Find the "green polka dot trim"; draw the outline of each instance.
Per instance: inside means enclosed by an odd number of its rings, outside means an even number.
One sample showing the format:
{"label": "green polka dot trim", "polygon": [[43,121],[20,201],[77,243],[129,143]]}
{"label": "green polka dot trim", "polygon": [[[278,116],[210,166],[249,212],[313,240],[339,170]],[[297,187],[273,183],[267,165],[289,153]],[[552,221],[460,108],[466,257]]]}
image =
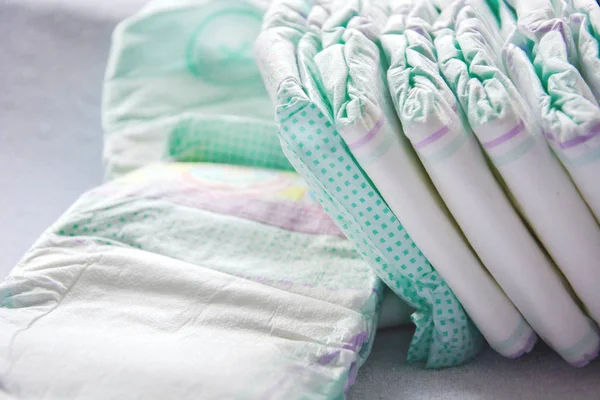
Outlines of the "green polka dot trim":
{"label": "green polka dot trim", "polygon": [[409,349],[408,362],[426,362],[427,367],[436,368],[458,365],[473,358],[481,348],[482,337],[450,289],[420,251],[356,162],[324,111],[310,101],[304,92],[294,80],[283,81],[280,86],[277,98],[276,121],[283,150],[294,167],[307,182],[326,211],[354,244],[356,249],[369,263],[381,279],[399,296],[418,310],[412,316],[416,330]]}

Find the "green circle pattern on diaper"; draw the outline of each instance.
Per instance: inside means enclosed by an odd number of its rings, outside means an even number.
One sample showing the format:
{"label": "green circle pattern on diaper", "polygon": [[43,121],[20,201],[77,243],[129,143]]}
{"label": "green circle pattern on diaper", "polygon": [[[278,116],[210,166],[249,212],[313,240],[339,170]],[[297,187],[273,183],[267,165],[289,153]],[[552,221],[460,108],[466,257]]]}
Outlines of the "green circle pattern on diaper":
{"label": "green circle pattern on diaper", "polygon": [[417,328],[409,350],[408,361],[426,361],[428,367],[442,367],[460,364],[474,357],[482,343],[481,336],[450,289],[428,262],[353,159],[330,121],[318,107],[306,99],[306,95],[294,82],[286,81],[280,86],[276,119],[284,151],[292,163],[309,184],[327,212],[355,245],[357,249],[370,263],[384,282],[395,292],[419,310],[411,317]]}
{"label": "green circle pattern on diaper", "polygon": [[253,43],[251,39],[256,37],[260,29],[263,14],[257,9],[248,7],[245,3],[223,1],[223,6],[220,6],[205,16],[191,36],[186,49],[186,61],[188,69],[192,74],[213,84],[233,86],[256,81],[260,76],[257,66],[252,62],[253,58],[252,49]]}

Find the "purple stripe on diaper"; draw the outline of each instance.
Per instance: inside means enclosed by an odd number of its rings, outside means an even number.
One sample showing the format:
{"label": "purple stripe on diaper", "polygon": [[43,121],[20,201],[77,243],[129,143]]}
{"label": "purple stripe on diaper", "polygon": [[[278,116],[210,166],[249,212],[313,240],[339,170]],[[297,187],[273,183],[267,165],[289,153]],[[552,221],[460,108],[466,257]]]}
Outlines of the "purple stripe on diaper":
{"label": "purple stripe on diaper", "polygon": [[581,23],[583,20],[583,15],[581,14],[575,14],[569,16],[571,24],[572,23],[578,24]]}
{"label": "purple stripe on diaper", "polygon": [[369,334],[365,331],[358,334],[352,337],[348,343],[342,347],[346,349],[356,352],[368,339]]}
{"label": "purple stripe on diaper", "polygon": [[449,126],[445,126],[440,129],[428,137],[417,143],[413,145],[416,148],[421,148],[437,140],[449,132]]}
{"label": "purple stripe on diaper", "polygon": [[347,394],[348,390],[355,384],[358,372],[359,366],[357,362],[356,361],[351,364],[351,366],[348,375],[348,379],[344,388],[344,394]]}
{"label": "purple stripe on diaper", "polygon": [[348,146],[350,149],[354,149],[359,148],[373,139],[381,129],[384,123],[384,120],[382,116],[377,122],[373,128],[364,136],[355,142],[349,144]]}
{"label": "purple stripe on diaper", "polygon": [[412,27],[411,30],[415,32],[424,37],[428,37],[428,32],[427,34],[426,30],[419,26],[415,27]]}
{"label": "purple stripe on diaper", "polygon": [[[368,331],[364,331],[356,335],[351,338],[349,344],[343,346],[344,349],[348,349],[356,353],[361,349],[362,345],[368,341],[369,335]],[[344,388],[344,391],[346,394],[350,387],[355,383],[359,367],[357,361],[354,361],[351,365],[348,375],[348,379]]]}
{"label": "purple stripe on diaper", "polygon": [[[315,362],[311,362],[311,365],[297,365],[284,372],[283,378],[276,383],[260,397],[262,400],[285,398],[284,394],[289,394],[288,389],[298,381],[303,380],[308,377],[314,372],[314,367],[315,363],[321,366],[327,366],[338,357],[343,352],[339,349],[326,353],[318,358]],[[361,346],[369,340],[369,332],[363,331],[351,337],[347,344],[343,346],[343,349],[347,349],[356,353],[361,350]],[[344,386],[344,393],[346,393],[355,382],[360,365],[355,354],[355,359],[348,368],[348,375],[347,380]],[[343,360],[333,367],[340,367],[346,362]]]}
{"label": "purple stripe on diaper", "polygon": [[317,361],[320,365],[327,365],[340,354],[340,351],[338,350],[331,353],[327,353],[319,358]]}
{"label": "purple stripe on diaper", "polygon": [[306,200],[290,200],[283,198],[277,193],[272,193],[268,190],[264,193],[239,193],[234,190],[226,191],[219,191],[208,188],[184,186],[178,181],[160,182],[152,185],[136,186],[131,185],[124,189],[113,187],[112,191],[100,192],[102,196],[139,197],[158,199],[180,205],[196,208],[214,213],[232,216],[273,226],[294,232],[345,237],[343,233],[335,224],[318,203]]}
{"label": "purple stripe on diaper", "polygon": [[533,31],[541,33],[547,33],[555,29],[555,24],[549,24],[547,23],[536,29]]}
{"label": "purple stripe on diaper", "polygon": [[511,138],[522,132],[525,126],[523,121],[521,120],[518,125],[517,125],[512,129],[508,132],[494,139],[483,144],[485,148],[491,149],[507,141]]}
{"label": "purple stripe on diaper", "polygon": [[561,149],[565,149],[570,148],[583,143],[597,136],[600,132],[600,124],[598,124],[585,134],[571,139],[569,139],[563,142],[558,141],[551,133],[545,132],[543,134],[545,138],[558,144]]}

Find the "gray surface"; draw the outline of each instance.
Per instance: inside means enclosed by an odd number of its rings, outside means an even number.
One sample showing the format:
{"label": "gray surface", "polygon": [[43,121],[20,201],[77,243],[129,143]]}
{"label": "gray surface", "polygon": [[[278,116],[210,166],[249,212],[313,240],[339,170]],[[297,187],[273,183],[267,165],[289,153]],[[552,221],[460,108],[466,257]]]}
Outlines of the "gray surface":
{"label": "gray surface", "polygon": [[0,189],[0,279],[5,277],[38,236],[85,190],[99,183],[102,179],[100,111],[101,85],[110,43],[110,36],[116,22],[140,6],[142,0],[114,1],[73,0],[69,2],[57,0],[24,0],[10,1],[0,0]]}
{"label": "gray surface", "polygon": [[[0,188],[0,276],[5,276],[39,234],[51,223],[85,190],[100,182],[102,177],[101,158],[102,135],[100,125],[100,103],[101,83],[109,46],[110,33],[117,21],[135,10],[144,0],[0,0]],[[380,330],[371,356],[359,374],[358,379],[349,396],[351,400],[374,399],[528,399],[600,399],[600,361],[582,370],[572,369],[545,347],[537,346],[533,353],[518,360],[506,360],[488,351],[467,366],[439,371],[429,371],[405,365],[404,361],[411,333],[409,329]]]}
{"label": "gray surface", "polygon": [[370,399],[431,400],[435,399],[452,400],[555,400],[587,400],[600,399],[600,362],[598,361],[585,368],[577,369],[569,366],[544,344],[538,344],[531,353],[516,360],[509,360],[499,356],[488,348],[469,364],[459,367],[435,371],[415,366],[409,366],[404,363],[412,330],[407,328],[379,331],[370,357],[360,371],[356,383],[349,396],[349,400]]}

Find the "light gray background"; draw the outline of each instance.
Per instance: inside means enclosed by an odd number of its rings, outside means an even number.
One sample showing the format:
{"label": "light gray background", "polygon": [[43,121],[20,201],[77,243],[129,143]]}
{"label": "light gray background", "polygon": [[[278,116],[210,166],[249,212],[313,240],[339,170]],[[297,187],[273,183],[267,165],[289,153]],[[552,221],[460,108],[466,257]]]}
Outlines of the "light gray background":
{"label": "light gray background", "polygon": [[[45,228],[50,224],[85,190],[100,183],[102,178],[101,156],[102,138],[100,123],[101,84],[110,42],[110,35],[117,21],[134,12],[146,0],[0,0],[0,278],[4,277]],[[370,358],[360,371],[358,379],[349,396],[352,400],[397,399],[512,399],[569,399],[586,400],[600,399],[600,360],[587,368],[579,370],[569,367],[545,346],[537,346],[533,353],[518,360],[505,360],[489,350],[466,366],[438,371],[426,371],[418,367],[405,366],[404,361],[411,334],[411,329],[392,329],[379,332]]]}
{"label": "light gray background", "polygon": [[140,7],[145,0],[0,0],[0,279],[5,277],[40,234],[85,190],[101,182],[102,176],[101,154],[102,146],[102,133],[100,125],[101,85],[110,43],[110,35],[116,23]]}

